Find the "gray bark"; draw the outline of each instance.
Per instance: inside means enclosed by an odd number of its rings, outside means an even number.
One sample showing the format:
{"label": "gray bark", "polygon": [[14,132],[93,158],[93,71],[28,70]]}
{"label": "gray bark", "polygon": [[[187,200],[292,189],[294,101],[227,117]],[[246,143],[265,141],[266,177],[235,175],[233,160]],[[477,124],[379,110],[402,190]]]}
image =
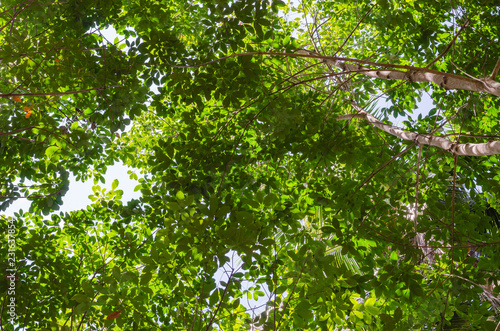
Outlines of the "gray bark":
{"label": "gray bark", "polygon": [[395,127],[381,122],[373,116],[363,111],[357,113],[338,116],[336,120],[346,120],[356,118],[363,118],[382,130],[402,139],[415,142],[418,144],[435,146],[443,149],[458,155],[479,156],[500,154],[500,141],[493,141],[486,143],[454,143],[443,137],[438,136],[414,133],[405,131]]}
{"label": "gray bark", "polygon": [[[496,96],[500,96],[500,84],[493,79],[498,71],[496,66],[491,76],[483,79],[471,78],[442,72],[426,68],[422,68],[407,66],[401,66],[350,59],[353,62],[359,62],[356,64],[351,64],[341,60],[342,58],[323,56],[308,50],[298,50],[297,53],[322,60],[326,64],[339,68],[347,73],[354,73],[378,79],[395,80],[402,80],[418,82],[430,82],[446,89],[454,89],[465,90],[488,93]],[[381,69],[371,69],[363,66],[358,63],[369,63],[381,67]],[[406,71],[400,70],[404,68]],[[394,69],[396,67],[401,69]]]}

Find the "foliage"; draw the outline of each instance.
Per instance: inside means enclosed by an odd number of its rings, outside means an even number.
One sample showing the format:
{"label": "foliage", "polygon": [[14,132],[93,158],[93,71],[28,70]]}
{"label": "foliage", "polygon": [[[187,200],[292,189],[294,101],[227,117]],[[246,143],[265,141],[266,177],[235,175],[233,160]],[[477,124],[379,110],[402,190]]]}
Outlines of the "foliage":
{"label": "foliage", "polygon": [[[500,169],[497,155],[458,156],[449,150],[400,139],[361,120],[338,121],[343,116],[367,111],[385,123],[401,118],[406,131],[445,137],[456,143],[484,143],[498,140],[500,103],[494,79],[498,70],[500,8],[486,1],[467,0],[462,3],[429,1],[302,1],[297,5],[275,0],[103,1],[29,2],[4,1],[0,21],[0,105],[0,174],[4,179],[0,192],[2,211],[19,197],[31,200],[30,210],[2,217],[2,256],[9,256],[8,224],[15,224],[16,328],[48,330],[228,330],[441,329],[459,324],[473,329],[494,330],[499,320],[499,227]],[[108,191],[101,186],[107,167],[118,161],[140,170],[143,178],[131,173],[141,197],[124,204],[117,180]],[[94,180],[93,204],[68,213],[58,212],[72,173],[79,181]],[[8,272],[0,282],[4,309],[10,297]],[[412,117],[423,97],[432,99],[432,107]],[[101,31],[112,26],[123,39],[106,40]],[[0,320],[5,330],[11,325],[5,308]],[[427,81],[413,79],[419,74],[433,77]],[[404,78],[393,78],[397,70],[406,72]],[[1,268],[12,268],[7,258]]]}

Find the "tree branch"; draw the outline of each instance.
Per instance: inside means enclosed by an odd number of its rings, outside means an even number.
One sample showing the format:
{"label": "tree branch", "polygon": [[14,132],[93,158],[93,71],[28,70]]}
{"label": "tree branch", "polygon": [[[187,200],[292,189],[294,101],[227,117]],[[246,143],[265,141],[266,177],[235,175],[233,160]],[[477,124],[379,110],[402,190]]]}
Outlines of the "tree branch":
{"label": "tree branch", "polygon": [[52,96],[67,95],[76,94],[89,92],[92,91],[100,91],[112,88],[122,87],[122,85],[116,85],[114,86],[110,86],[95,88],[80,90],[76,91],[58,92],[49,92],[45,93],[41,92],[27,93],[14,93],[0,94],[0,97],[9,98],[9,97],[22,96],[47,96],[54,95]]}
{"label": "tree branch", "polygon": [[21,199],[38,198],[42,198],[52,196],[62,192],[62,190],[58,190],[58,191],[48,194],[44,195],[28,196],[0,196],[0,199]]}
{"label": "tree branch", "polygon": [[342,115],[336,118],[339,120],[345,120],[355,118],[361,118],[366,120],[378,128],[399,138],[421,144],[429,145],[441,148],[457,155],[479,156],[500,154],[500,141],[493,141],[486,143],[468,143],[462,144],[458,143],[454,143],[442,137],[428,134],[422,134],[410,132],[407,132],[396,127],[381,122],[373,116],[363,111],[355,114]]}
{"label": "tree branch", "polygon": [[221,297],[217,307],[210,320],[206,328],[207,331],[211,329],[210,328],[223,302],[223,300],[231,284],[233,275],[234,275],[234,271],[233,269],[229,278],[223,293]]}
{"label": "tree branch", "polygon": [[14,130],[6,132],[0,132],[0,136],[3,135],[9,135],[9,136],[13,134],[14,133],[25,131],[26,131],[33,128],[37,128],[37,125],[34,125],[24,128]]}
{"label": "tree branch", "polygon": [[500,57],[497,61],[497,62],[494,69],[493,70],[491,76],[489,78],[492,80],[494,80],[500,69]]}
{"label": "tree branch", "polygon": [[375,4],[370,7],[370,8],[364,15],[357,23],[353,30],[350,33],[344,41],[344,42],[337,50],[335,54],[336,55],[341,52],[343,48],[346,44],[355,31],[357,30],[359,26],[363,21],[370,13],[377,4]]}
{"label": "tree branch", "polygon": [[441,59],[450,49],[455,42],[457,38],[463,30],[466,26],[467,27],[470,21],[471,20],[467,19],[463,26],[460,29],[455,35],[451,42],[450,42],[442,53],[435,59],[428,64],[425,68],[429,68],[435,63]]}
{"label": "tree branch", "polygon": [[[352,72],[357,72],[362,75],[378,79],[395,80],[404,80],[412,82],[431,82],[443,88],[448,89],[465,90],[488,93],[496,96],[500,96],[500,84],[488,77],[484,79],[471,78],[443,72],[438,71],[427,68],[380,63],[360,60],[336,57],[323,56],[307,50],[298,50],[297,53],[307,57],[315,57],[327,64],[335,66],[343,71]],[[381,67],[381,69],[373,69],[362,66],[362,64]],[[347,63],[353,62],[357,64]]]}
{"label": "tree branch", "polygon": [[[264,55],[294,57],[315,58],[321,60],[326,64],[333,65],[345,71],[357,72],[363,75],[374,78],[392,80],[403,80],[419,82],[431,82],[445,89],[454,89],[488,93],[496,96],[500,96],[500,83],[496,82],[489,78],[481,79],[466,77],[425,68],[394,64],[384,63],[379,63],[371,61],[333,56],[323,56],[312,51],[301,49],[293,53],[269,52],[249,52],[234,54],[222,57],[202,63],[187,65],[177,65],[166,62],[165,65],[171,68],[194,68],[206,66],[215,63],[231,58],[245,56]],[[376,66],[384,70],[363,67],[361,64]],[[350,64],[345,62],[353,62],[358,64]],[[407,71],[395,70],[397,69],[403,69]]]}

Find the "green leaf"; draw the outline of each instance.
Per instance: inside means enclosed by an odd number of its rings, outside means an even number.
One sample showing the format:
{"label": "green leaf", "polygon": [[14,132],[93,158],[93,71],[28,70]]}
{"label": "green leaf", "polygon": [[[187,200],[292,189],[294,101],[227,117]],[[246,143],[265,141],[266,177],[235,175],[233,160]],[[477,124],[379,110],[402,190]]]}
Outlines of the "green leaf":
{"label": "green leaf", "polygon": [[402,309],[399,307],[395,309],[394,316],[394,320],[396,323],[400,321],[402,317]]}
{"label": "green leaf", "polygon": [[140,283],[142,285],[148,285],[150,281],[152,278],[152,273],[148,272],[146,273],[145,273],[141,276]]}
{"label": "green leaf", "polygon": [[309,302],[305,301],[301,301],[295,308],[298,315],[302,317],[305,320],[307,320],[313,317],[313,314],[310,308],[310,306]]}
{"label": "green leaf", "polygon": [[85,313],[91,307],[91,303],[87,301],[85,302],[83,302],[77,305],[74,310],[74,313],[78,315]]}
{"label": "green leaf", "polygon": [[54,154],[58,152],[61,149],[57,146],[49,146],[45,151],[45,155],[50,158],[54,156]]}
{"label": "green leaf", "polygon": [[380,312],[378,308],[374,306],[376,300],[374,298],[370,298],[366,300],[364,304],[365,311],[370,314],[375,316],[379,314]]}
{"label": "green leaf", "polygon": [[412,281],[411,283],[410,281],[410,290],[412,294],[412,295],[419,296],[424,296],[425,294],[421,286],[417,283]]}
{"label": "green leaf", "polygon": [[391,326],[395,324],[395,323],[393,319],[390,315],[382,313],[381,315],[380,313],[380,318],[384,324],[385,325]]}
{"label": "green leaf", "polygon": [[90,301],[88,297],[86,295],[82,294],[77,294],[75,295],[70,299],[78,302],[80,302],[78,303],[89,302]]}
{"label": "green leaf", "polygon": [[353,313],[355,316],[361,319],[363,319],[364,315],[363,312],[356,310],[354,310]]}
{"label": "green leaf", "polygon": [[181,201],[185,199],[185,196],[183,192],[182,191],[178,191],[176,194],[176,198]]}

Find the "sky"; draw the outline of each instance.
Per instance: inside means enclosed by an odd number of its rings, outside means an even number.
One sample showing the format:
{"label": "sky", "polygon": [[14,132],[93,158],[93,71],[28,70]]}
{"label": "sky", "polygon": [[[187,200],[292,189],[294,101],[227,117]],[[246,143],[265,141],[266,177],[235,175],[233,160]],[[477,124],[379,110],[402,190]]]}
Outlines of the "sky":
{"label": "sky", "polygon": [[[140,191],[134,193],[134,189],[139,183],[136,181],[130,179],[127,171],[131,170],[135,172],[140,179],[141,175],[137,169],[128,168],[122,164],[116,164],[108,168],[105,176],[105,185],[99,182],[98,185],[102,188],[106,188],[107,190],[111,190],[111,186],[114,179],[118,179],[119,184],[117,189],[123,190],[123,196],[122,201],[124,205],[132,199],[140,197]],[[63,198],[63,204],[60,209],[60,210],[55,213],[73,211],[82,209],[93,202],[87,197],[93,194],[92,188],[94,185],[92,178],[85,182],[76,181],[75,176],[70,176],[70,182],[69,189]],[[13,216],[19,209],[23,209],[23,211],[28,211],[30,203],[25,199],[18,199],[3,213],[7,216]]]}

